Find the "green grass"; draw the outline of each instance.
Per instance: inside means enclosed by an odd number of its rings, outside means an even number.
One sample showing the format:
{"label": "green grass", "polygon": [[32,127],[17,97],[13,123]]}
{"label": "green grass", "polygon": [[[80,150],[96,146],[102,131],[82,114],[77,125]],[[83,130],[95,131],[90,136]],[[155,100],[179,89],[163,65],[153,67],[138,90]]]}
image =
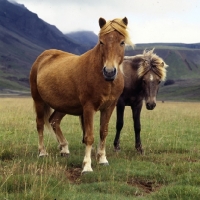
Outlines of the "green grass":
{"label": "green grass", "polygon": [[109,134],[107,137],[107,158],[109,162],[110,166],[99,166],[96,162],[95,155],[99,137],[99,112],[95,117],[95,139],[94,148],[92,154],[92,167],[95,172],[81,175],[81,168],[84,155],[85,147],[81,142],[82,135],[78,117],[70,116],[66,116],[63,120],[61,125],[63,132],[69,143],[70,153],[70,157],[66,158],[60,157],[56,141],[52,135],[45,131],[45,142],[49,157],[39,158],[37,146],[38,141],[35,124],[35,116],[32,106],[32,100],[29,98],[0,98],[0,164],[0,199],[19,200],[42,199],[49,200],[55,199],[59,200],[74,199],[112,199],[144,199],[157,200],[164,199],[168,200],[175,199],[199,199],[200,193],[200,159],[199,155],[200,149],[200,138],[199,123],[200,103],[174,102],[157,103],[157,107],[152,111],[147,111],[144,107],[141,116],[142,130],[141,135],[144,151],[143,155],[138,154],[134,148],[134,141],[132,117],[131,110],[127,107],[125,111],[125,122],[121,136],[121,151],[117,153],[113,151],[113,141],[115,133],[115,124],[116,116],[114,111],[109,126]]}

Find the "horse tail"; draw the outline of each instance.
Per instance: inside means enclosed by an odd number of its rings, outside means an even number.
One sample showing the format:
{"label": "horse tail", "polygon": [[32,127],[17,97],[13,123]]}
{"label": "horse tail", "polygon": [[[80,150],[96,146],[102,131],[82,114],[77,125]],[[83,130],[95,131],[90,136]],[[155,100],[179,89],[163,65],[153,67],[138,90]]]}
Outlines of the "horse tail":
{"label": "horse tail", "polygon": [[48,104],[44,103],[44,122],[46,127],[50,130],[52,130],[52,128],[49,122],[49,118],[50,118],[52,112],[50,106]]}
{"label": "horse tail", "polygon": [[[52,110],[49,105],[43,102],[43,116],[44,124],[46,127],[47,128],[50,130],[52,129],[50,124],[49,121],[50,115],[51,117]],[[37,112],[36,108],[37,104],[36,106],[37,103],[34,101],[33,100],[33,106],[36,114]]]}
{"label": "horse tail", "polygon": [[44,123],[46,127],[50,130],[51,128],[49,121],[49,120],[51,113],[51,109],[49,105],[44,102],[38,90],[37,83],[37,77],[38,61],[36,60],[33,65],[31,69],[30,76],[29,81],[30,79],[30,84],[31,94],[34,101],[33,102],[33,106],[36,114],[42,116],[43,116]]}

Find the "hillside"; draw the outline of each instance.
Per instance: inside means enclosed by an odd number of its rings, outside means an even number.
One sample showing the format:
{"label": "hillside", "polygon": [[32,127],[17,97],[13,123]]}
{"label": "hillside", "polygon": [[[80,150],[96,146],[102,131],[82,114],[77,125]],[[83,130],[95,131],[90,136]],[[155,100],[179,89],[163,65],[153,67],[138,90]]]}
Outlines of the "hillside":
{"label": "hillside", "polygon": [[86,46],[88,46],[88,48],[92,48],[93,47],[97,44],[98,40],[98,37],[94,32],[90,31],[79,31],[75,32],[72,32],[64,34],[78,43],[81,44],[82,44]]}
{"label": "hillside", "polygon": [[37,14],[33,13],[30,11],[24,6],[16,3],[14,4],[6,0],[0,0],[0,25],[6,29],[22,37],[35,44],[40,44],[38,45],[46,49],[53,48],[55,48],[79,54],[87,50],[84,46],[71,40],[71,39],[66,36],[54,26],[47,23],[38,17]]}
{"label": "hillside", "polygon": [[6,0],[0,0],[0,90],[8,89],[23,90],[29,90],[29,82],[28,78],[30,69],[32,64],[39,54],[46,49],[54,48],[66,51],[77,54],[81,54],[90,48],[81,44],[66,36],[61,32],[54,26],[49,24],[38,18],[37,14],[31,12],[23,5],[17,3],[13,4]]}
{"label": "hillside", "polygon": [[193,102],[196,101],[200,101],[200,78],[196,79],[187,79],[175,80],[175,83],[171,85],[165,86],[162,85],[158,93],[158,100],[167,101],[189,101]]}
{"label": "hillside", "polygon": [[[200,78],[200,48],[198,49],[194,48],[178,47],[175,43],[173,47],[171,43],[167,46],[169,44],[165,44],[165,46],[161,46],[164,44],[160,43],[162,44],[144,44],[146,45],[141,44],[137,44],[135,49],[133,51],[130,47],[126,52],[126,55],[131,55],[140,54],[142,53],[144,49],[150,49],[155,48],[154,52],[159,56],[162,57],[169,66],[167,75],[167,79],[185,79],[196,78]],[[184,45],[188,45],[186,44],[181,44]]]}

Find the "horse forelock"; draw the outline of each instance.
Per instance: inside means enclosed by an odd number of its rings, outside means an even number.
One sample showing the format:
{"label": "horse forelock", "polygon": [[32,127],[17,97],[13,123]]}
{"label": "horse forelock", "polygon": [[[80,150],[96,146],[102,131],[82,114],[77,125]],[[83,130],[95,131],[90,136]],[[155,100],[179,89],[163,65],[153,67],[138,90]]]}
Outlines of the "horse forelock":
{"label": "horse forelock", "polygon": [[138,77],[140,78],[146,74],[147,72],[151,70],[160,77],[161,80],[164,81],[166,77],[166,69],[167,65],[166,64],[163,60],[163,59],[158,56],[154,53],[153,54],[154,49],[150,50],[151,51],[144,50],[143,54],[143,58],[141,62],[140,60],[138,71]]}
{"label": "horse forelock", "polygon": [[133,43],[131,41],[129,34],[127,30],[127,26],[124,23],[122,19],[118,18],[115,19],[111,20],[108,20],[106,23],[101,29],[99,33],[99,36],[102,36],[116,30],[117,31],[125,37],[125,43],[129,45],[132,45],[133,47]]}

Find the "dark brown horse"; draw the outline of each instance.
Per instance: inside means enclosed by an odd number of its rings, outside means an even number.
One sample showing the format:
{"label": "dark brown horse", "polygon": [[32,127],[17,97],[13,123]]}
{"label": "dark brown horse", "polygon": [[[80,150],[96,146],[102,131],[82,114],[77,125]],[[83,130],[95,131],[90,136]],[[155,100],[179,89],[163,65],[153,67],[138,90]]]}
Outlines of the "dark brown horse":
{"label": "dark brown horse", "polygon": [[125,57],[123,63],[124,81],[124,89],[118,101],[116,111],[117,111],[116,134],[114,141],[114,146],[115,150],[120,150],[120,133],[123,126],[124,121],[123,119],[125,106],[130,106],[132,110],[132,114],[133,118],[135,135],[135,147],[138,151],[142,153],[142,146],[140,136],[141,127],[140,120],[140,115],[143,103],[143,98],[146,103],[146,108],[149,110],[153,110],[156,105],[156,97],[159,87],[160,82],[164,80],[166,76],[166,68],[167,66],[163,60],[155,54],[154,55],[153,50],[149,51],[144,51],[143,55],[139,55],[127,57]]}
{"label": "dark brown horse", "polygon": [[[102,18],[99,19],[99,24],[101,29],[99,35],[99,40],[96,46],[92,49],[80,56],[65,52],[53,49],[44,51],[36,60],[33,65],[30,74],[30,78],[31,92],[36,113],[36,121],[39,140],[39,156],[43,156],[47,155],[43,140],[43,136],[44,124],[50,123],[55,133],[60,146],[62,155],[69,155],[68,143],[61,131],[60,127],[60,123],[65,114],[81,116],[84,135],[83,141],[86,145],[85,156],[83,162],[83,172],[87,172],[92,171],[91,164],[91,151],[94,140],[93,129],[93,122],[94,114],[99,110],[101,114],[100,121],[100,141],[97,153],[98,162],[101,164],[108,164],[105,151],[105,143],[108,132],[108,125],[111,115],[119,97],[122,92],[124,85],[123,75],[121,71],[121,64],[124,57],[125,43],[131,44],[126,28],[128,23],[126,16],[124,19],[115,19],[107,22]],[[55,111],[51,114],[51,108]]]}

